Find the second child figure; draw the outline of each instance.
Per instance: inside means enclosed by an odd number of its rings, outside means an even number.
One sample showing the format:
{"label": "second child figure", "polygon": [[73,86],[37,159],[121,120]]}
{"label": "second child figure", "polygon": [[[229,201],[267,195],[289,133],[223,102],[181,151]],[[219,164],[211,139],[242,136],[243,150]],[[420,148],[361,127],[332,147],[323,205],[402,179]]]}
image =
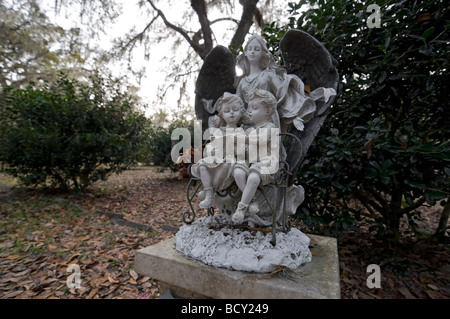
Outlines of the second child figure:
{"label": "second child figure", "polygon": [[[233,223],[238,224],[242,223],[247,213],[252,215],[257,213],[259,209],[256,203],[252,201],[259,186],[263,186],[273,182],[275,174],[278,170],[279,158],[279,129],[270,121],[277,107],[277,100],[270,92],[257,89],[249,94],[248,99],[249,100],[247,112],[250,120],[254,123],[254,127],[246,131],[247,135],[246,142],[248,143],[249,167],[242,165],[234,165],[233,174],[236,183],[242,192],[242,196],[235,212],[232,216]],[[255,157],[257,153],[259,157]]]}

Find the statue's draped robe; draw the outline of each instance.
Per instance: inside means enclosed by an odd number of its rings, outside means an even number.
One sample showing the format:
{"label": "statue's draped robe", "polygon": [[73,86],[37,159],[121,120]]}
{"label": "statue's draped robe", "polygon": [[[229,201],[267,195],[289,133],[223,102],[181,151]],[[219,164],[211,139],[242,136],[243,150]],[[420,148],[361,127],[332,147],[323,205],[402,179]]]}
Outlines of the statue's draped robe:
{"label": "statue's draped robe", "polygon": [[265,90],[273,94],[277,100],[277,108],[279,120],[274,117],[273,121],[275,125],[284,127],[289,124],[293,123],[298,130],[303,130],[303,123],[307,122],[313,117],[316,110],[316,106],[315,101],[321,100],[326,102],[331,97],[336,94],[335,89],[325,88],[318,88],[311,93],[305,92],[305,86],[302,80],[295,75],[291,74],[278,74],[272,69],[267,69],[262,71],[259,75],[253,78],[246,76],[241,78],[237,86],[236,94],[248,105],[248,97],[250,93],[256,89],[260,89]]}

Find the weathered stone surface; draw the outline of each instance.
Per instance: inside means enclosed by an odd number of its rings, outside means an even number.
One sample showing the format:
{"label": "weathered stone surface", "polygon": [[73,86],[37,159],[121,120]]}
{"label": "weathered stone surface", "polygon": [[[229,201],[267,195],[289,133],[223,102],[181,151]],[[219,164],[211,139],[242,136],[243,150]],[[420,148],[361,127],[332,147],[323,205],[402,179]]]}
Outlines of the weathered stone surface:
{"label": "weathered stone surface", "polygon": [[227,299],[283,299],[322,298],[333,299],[340,298],[339,270],[336,238],[308,235],[316,246],[310,250],[314,253],[311,262],[304,265],[295,270],[289,270],[273,276],[267,276],[260,274],[235,271],[212,267],[186,257],[177,251],[172,238],[136,251],[135,270],[140,274],[145,275],[169,285],[179,287],[192,293],[210,298]]}
{"label": "weathered stone surface", "polygon": [[279,232],[276,237],[276,247],[271,244],[272,236],[259,231],[244,230],[227,226],[217,230],[211,229],[210,225],[220,223],[219,217],[211,216],[198,219],[192,224],[181,227],[174,239],[176,249],[186,256],[197,260],[211,266],[243,271],[265,273],[274,271],[281,265],[293,270],[305,263],[310,262],[312,257],[309,248],[310,239],[298,229],[293,228],[287,233]]}

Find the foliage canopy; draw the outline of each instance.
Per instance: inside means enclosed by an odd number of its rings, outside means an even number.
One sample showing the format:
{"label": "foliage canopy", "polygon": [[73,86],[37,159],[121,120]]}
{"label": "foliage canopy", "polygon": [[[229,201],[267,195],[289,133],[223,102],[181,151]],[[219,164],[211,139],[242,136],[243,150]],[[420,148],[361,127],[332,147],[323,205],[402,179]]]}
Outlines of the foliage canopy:
{"label": "foliage canopy", "polygon": [[0,47],[0,88],[12,87],[18,88],[26,86],[30,80],[38,84],[45,81],[54,81],[58,78],[59,72],[63,71],[70,76],[79,78],[87,74],[88,64],[92,63],[92,53],[97,53],[95,64],[107,58],[98,51],[94,51],[87,42],[83,40],[83,35],[79,28],[65,29],[51,22],[47,15],[43,12],[39,4],[34,0],[26,1],[22,0],[11,3],[0,1]]}
{"label": "foliage canopy", "polygon": [[[288,28],[302,29],[320,40],[338,61],[341,80],[338,97],[305,162],[298,175],[299,182],[306,186],[307,197],[298,214],[304,220],[312,226],[326,225],[326,231],[331,234],[350,227],[355,219],[373,220],[371,231],[398,239],[400,218],[405,215],[414,229],[414,219],[418,214],[417,209],[423,205],[434,205],[450,195],[450,112],[448,104],[449,80],[449,10],[443,1],[406,1],[392,0],[376,1],[380,14],[380,28],[370,27],[373,12],[366,8],[375,1],[365,1],[313,0],[289,3],[290,21],[288,26],[282,27],[274,23],[265,28],[265,35],[274,53],[277,54],[277,44]],[[298,10],[307,4],[312,4],[310,8],[302,12]]]}

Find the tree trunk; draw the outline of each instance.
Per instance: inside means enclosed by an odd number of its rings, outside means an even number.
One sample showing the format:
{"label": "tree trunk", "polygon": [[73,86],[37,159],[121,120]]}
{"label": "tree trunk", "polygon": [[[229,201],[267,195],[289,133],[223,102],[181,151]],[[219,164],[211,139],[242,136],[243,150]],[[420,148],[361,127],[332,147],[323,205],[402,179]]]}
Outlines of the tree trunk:
{"label": "tree trunk", "polygon": [[444,235],[445,231],[446,231],[449,217],[450,211],[450,195],[447,199],[446,203],[442,212],[441,215],[440,219],[439,224],[435,233],[436,236],[440,236]]}
{"label": "tree trunk", "polygon": [[258,13],[256,6],[259,0],[239,0],[243,7],[243,12],[237,29],[230,43],[231,47],[238,49],[244,42],[247,34],[249,30],[253,23],[253,17],[256,11]]}
{"label": "tree trunk", "polygon": [[194,10],[198,16],[201,27],[204,42],[201,46],[203,51],[199,52],[198,53],[203,60],[206,56],[213,48],[212,32],[210,26],[210,22],[208,18],[207,13],[206,4],[204,0],[191,0],[191,6]]}
{"label": "tree trunk", "polygon": [[400,224],[400,219],[402,215],[401,205],[402,203],[402,192],[394,189],[392,192],[391,202],[387,211],[387,216],[386,216],[388,223],[388,232],[390,236],[397,243],[400,238],[400,232],[399,228]]}

